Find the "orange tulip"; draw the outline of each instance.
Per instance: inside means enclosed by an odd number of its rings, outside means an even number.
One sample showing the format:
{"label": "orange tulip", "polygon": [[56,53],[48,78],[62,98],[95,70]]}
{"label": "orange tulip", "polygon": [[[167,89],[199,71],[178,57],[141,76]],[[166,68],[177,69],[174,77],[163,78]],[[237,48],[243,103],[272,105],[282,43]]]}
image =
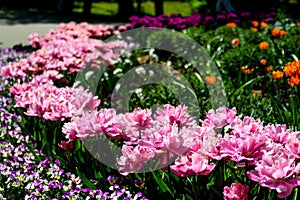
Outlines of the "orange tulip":
{"label": "orange tulip", "polygon": [[262,29],[263,27],[263,29],[268,27],[268,24],[264,22],[261,22],[260,25]]}
{"label": "orange tulip", "polygon": [[254,68],[249,69],[248,66],[242,66],[242,68],[241,69],[244,74],[251,74],[254,70]]}
{"label": "orange tulip", "polygon": [[282,31],[278,28],[274,28],[271,33],[273,35],[271,36],[277,37],[275,36],[280,36],[280,31]]}
{"label": "orange tulip", "polygon": [[280,36],[285,36],[286,35],[286,31],[284,30],[280,30]]}
{"label": "orange tulip", "polygon": [[260,22],[254,21],[251,22],[251,23],[253,27],[258,27],[259,23]]}
{"label": "orange tulip", "polygon": [[292,62],[288,62],[284,68],[283,70],[286,75],[289,76],[295,76],[300,75],[300,61],[294,61]]}
{"label": "orange tulip", "polygon": [[292,86],[293,88],[295,86],[299,86],[300,85],[300,81],[299,76],[294,76],[296,77],[290,77],[288,81],[288,84]]}
{"label": "orange tulip", "polygon": [[292,62],[288,62],[284,68],[283,70],[286,75],[290,77],[288,80],[288,84],[292,86],[296,86],[300,85],[300,78],[299,80],[300,74],[300,61],[294,61]]}
{"label": "orange tulip", "polygon": [[271,33],[272,35],[272,36],[276,37],[281,36],[285,36],[286,35],[286,31],[284,30],[282,30],[278,28],[274,28]]}
{"label": "orange tulip", "polygon": [[273,66],[271,65],[267,67],[266,70],[268,72],[273,71]]}
{"label": "orange tulip", "polygon": [[262,65],[266,65],[267,61],[266,59],[261,59],[260,62]]}
{"label": "orange tulip", "polygon": [[230,23],[227,23],[226,26],[232,28],[236,28],[237,24],[236,26],[236,23],[232,23],[234,22]]}
{"label": "orange tulip", "polygon": [[273,78],[277,79],[281,79],[283,77],[284,73],[281,71],[273,71],[272,74]]}
{"label": "orange tulip", "polygon": [[263,41],[263,43],[262,41],[259,45],[259,48],[262,50],[266,50],[267,49],[269,45],[268,42]]}
{"label": "orange tulip", "polygon": [[212,84],[216,83],[217,79],[216,76],[207,76],[206,75],[205,80],[207,84]]}
{"label": "orange tulip", "polygon": [[251,28],[252,31],[257,32],[259,30],[256,28]]}

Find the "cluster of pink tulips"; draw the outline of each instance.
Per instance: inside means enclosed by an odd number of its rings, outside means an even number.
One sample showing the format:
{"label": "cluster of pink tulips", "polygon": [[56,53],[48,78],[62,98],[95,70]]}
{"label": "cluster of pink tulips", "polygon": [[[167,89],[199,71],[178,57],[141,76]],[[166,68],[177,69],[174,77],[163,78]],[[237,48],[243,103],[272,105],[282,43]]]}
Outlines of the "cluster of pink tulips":
{"label": "cluster of pink tulips", "polygon": [[101,40],[93,38],[112,34],[112,27],[108,25],[90,25],[86,23],[77,24],[71,22],[67,24],[62,24],[56,29],[50,30],[48,34],[41,36],[36,33],[30,35],[29,40],[32,46],[39,49],[35,51],[28,57],[17,62],[11,62],[0,70],[0,75],[6,77],[12,77],[23,78],[27,75],[36,75],[48,70],[65,71],[72,73],[80,71],[84,69],[88,63],[93,63],[96,68],[100,64],[105,64],[103,65],[111,64],[117,56],[113,50],[127,47],[126,43],[122,41],[114,41],[106,43]]}
{"label": "cluster of pink tulips", "polygon": [[174,163],[170,165],[171,171],[179,176],[206,175],[210,174],[215,167],[214,160],[223,160],[236,163],[236,167],[249,167],[253,169],[246,172],[248,178],[259,183],[262,187],[268,187],[277,191],[279,198],[284,198],[291,194],[293,188],[300,185],[300,145],[300,132],[293,132],[284,125],[268,125],[264,126],[262,122],[247,116],[243,118],[236,115],[236,110],[222,107],[215,111],[211,109],[207,114],[207,118],[201,121],[201,126],[188,114],[187,107],[166,105],[157,110],[153,117],[150,110],[137,108],[131,113],[117,114],[113,109],[105,109],[84,113],[80,116],[73,117],[70,122],[64,125],[63,132],[69,140],[80,140],[98,135],[103,134],[118,140],[123,139],[122,156],[116,160],[120,166],[119,171],[124,174],[141,171],[144,164],[155,158],[159,159],[159,166],[164,167],[167,163],[167,159],[175,159]]}
{"label": "cluster of pink tulips", "polygon": [[38,116],[43,118],[43,119],[55,121],[56,120],[64,120],[73,116],[80,114],[80,110],[93,110],[97,108],[101,100],[97,100],[93,95],[82,88],[83,87],[77,88],[67,87],[59,88],[54,85],[53,81],[49,80],[42,76],[37,76],[29,83],[20,84],[13,86],[10,90],[10,92],[15,95],[16,107],[27,108],[26,115],[33,116]]}
{"label": "cluster of pink tulips", "polygon": [[[108,36],[113,34],[114,28],[108,25],[92,25],[85,23],[78,24],[71,22],[67,24],[62,24],[56,29],[50,30],[48,34],[41,36],[35,33],[29,36],[29,40],[32,46],[39,49],[26,58],[21,59],[17,62],[11,62],[7,65],[1,68],[0,75],[4,77],[11,77],[20,78],[25,82],[17,84],[10,88],[10,92],[15,95],[16,107],[28,108],[26,114],[32,116],[39,116],[47,120],[62,120],[72,117],[81,109],[96,109],[101,101],[95,99],[91,93],[89,93],[82,88],[70,88],[72,87],[59,88],[55,86],[53,81],[59,80],[62,84],[68,82],[60,72],[66,71],[72,73],[82,70],[90,63],[95,67],[99,67],[101,63],[105,65],[113,62],[117,55],[113,49],[126,48],[127,44],[122,41],[114,41],[106,43],[98,39],[93,39],[93,37]],[[33,76],[29,82],[24,81],[29,76]]]}

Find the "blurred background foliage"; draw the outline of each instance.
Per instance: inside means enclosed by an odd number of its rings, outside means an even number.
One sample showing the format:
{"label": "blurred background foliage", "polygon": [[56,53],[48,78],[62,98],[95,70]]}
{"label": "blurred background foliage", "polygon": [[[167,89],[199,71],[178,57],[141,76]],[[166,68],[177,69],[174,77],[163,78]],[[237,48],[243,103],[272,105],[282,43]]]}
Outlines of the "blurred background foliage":
{"label": "blurred background foliage", "polygon": [[[141,16],[148,15],[157,16],[161,14],[172,14],[177,13],[186,16],[190,15],[194,12],[216,12],[216,4],[217,0],[138,0],[53,0],[42,0],[44,1],[36,0],[1,0],[0,5],[0,9],[20,9],[35,12],[46,11],[50,13],[65,15],[77,14],[81,14],[85,16],[98,15],[105,16],[116,17],[120,20],[127,20],[129,16],[136,15]],[[297,12],[300,8],[300,4],[299,0],[245,0],[241,1],[237,0],[230,0],[233,6],[237,12],[243,11],[254,12],[263,12],[274,11],[284,13],[290,17],[299,17],[299,12]]]}

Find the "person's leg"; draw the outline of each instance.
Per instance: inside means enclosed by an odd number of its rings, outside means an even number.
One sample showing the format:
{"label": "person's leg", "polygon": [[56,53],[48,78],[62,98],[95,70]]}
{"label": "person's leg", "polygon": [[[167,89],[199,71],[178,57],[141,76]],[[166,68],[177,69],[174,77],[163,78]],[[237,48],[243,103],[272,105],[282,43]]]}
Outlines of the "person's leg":
{"label": "person's leg", "polygon": [[64,0],[58,0],[57,3],[56,9],[58,12],[62,12],[63,8]]}
{"label": "person's leg", "polygon": [[216,5],[216,11],[219,12],[222,10],[222,6],[221,8],[222,4],[221,6],[222,2],[222,0],[217,0]]}

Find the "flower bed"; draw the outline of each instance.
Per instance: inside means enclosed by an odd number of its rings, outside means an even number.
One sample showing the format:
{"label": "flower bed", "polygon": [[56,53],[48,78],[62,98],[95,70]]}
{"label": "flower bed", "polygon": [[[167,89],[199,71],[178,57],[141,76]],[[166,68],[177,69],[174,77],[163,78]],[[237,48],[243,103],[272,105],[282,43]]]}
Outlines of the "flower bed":
{"label": "flower bed", "polygon": [[169,28],[178,30],[185,29],[189,27],[197,27],[201,25],[212,27],[216,27],[231,22],[247,22],[255,20],[262,21],[269,23],[276,22],[276,12],[268,13],[252,13],[246,12],[234,13],[226,12],[222,11],[217,13],[193,13],[191,16],[183,17],[177,14],[167,15],[161,15],[156,17],[148,16],[141,17],[135,16],[130,17],[129,19],[131,23],[131,28],[144,27],[162,27]]}
{"label": "flower bed", "polygon": [[[51,199],[198,199],[204,197],[211,199],[274,199],[278,198],[297,199],[300,182],[300,144],[299,90],[300,80],[299,23],[289,19],[281,19],[269,21],[248,19],[247,23],[233,20],[224,21],[212,30],[199,24],[202,15],[195,15],[182,19],[177,15],[159,17],[153,21],[148,17],[144,24],[134,21],[132,27],[149,26],[173,28],[198,42],[213,60],[220,74],[209,68],[206,73],[193,69],[194,64],[177,55],[157,49],[138,49],[128,52],[129,47],[140,48],[133,38],[122,38],[122,32],[128,29],[129,25],[118,27],[70,23],[61,25],[44,36],[33,34],[29,37],[31,47],[22,50],[21,46],[10,49],[1,49],[1,131],[0,144],[1,158],[0,198]],[[123,88],[118,95],[118,102],[109,102],[115,98],[114,92],[123,86],[122,77],[126,77],[126,83],[130,85],[140,81],[146,83],[149,77],[156,73],[153,63],[160,63],[159,71],[172,75],[179,89],[173,91],[160,84],[146,84],[135,89],[128,100],[129,110],[122,113],[118,109],[128,92]],[[182,78],[188,81],[196,96],[199,110],[182,105],[174,93],[182,89]],[[148,44],[156,46],[166,40],[175,48],[183,48],[184,44],[177,44],[181,37],[175,38],[163,32],[158,32],[145,39]],[[208,100],[222,80],[228,97],[226,104],[216,109],[211,109],[213,103]],[[96,77],[97,85],[92,87],[88,82],[99,71],[104,72],[102,77]],[[134,77],[126,76],[134,71]],[[145,65],[153,68],[135,67]],[[195,118],[195,112],[201,119]]]}

